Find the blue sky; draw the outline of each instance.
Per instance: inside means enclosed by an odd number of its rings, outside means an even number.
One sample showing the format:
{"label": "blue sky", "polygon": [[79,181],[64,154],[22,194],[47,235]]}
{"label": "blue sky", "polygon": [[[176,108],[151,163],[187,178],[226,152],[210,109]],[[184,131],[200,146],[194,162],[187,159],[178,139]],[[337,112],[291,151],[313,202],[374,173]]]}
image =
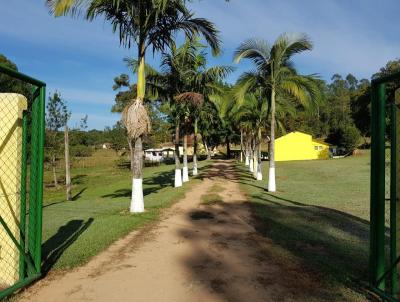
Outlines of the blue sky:
{"label": "blue sky", "polygon": [[[223,53],[220,58],[210,58],[210,64],[232,64],[233,51],[244,40],[251,37],[263,38],[271,42],[282,32],[306,32],[314,42],[314,51],[297,56],[294,61],[299,70],[304,73],[316,73],[328,81],[333,73],[343,74],[352,73],[359,78],[368,78],[389,60],[400,57],[400,28],[396,25],[400,4],[397,0],[293,0],[232,0],[228,3],[222,0],[196,0],[191,6],[197,16],[205,17],[216,23],[223,41]],[[130,73],[121,60],[125,57],[137,54],[134,49],[129,50],[119,47],[118,38],[112,34],[110,26],[101,19],[91,23],[78,19],[50,17],[43,0],[0,0],[1,15],[0,22],[0,52],[16,63],[21,71],[44,81],[48,84],[48,93],[57,89],[67,101],[72,114],[70,125],[75,126],[81,117],[88,113],[89,128],[102,129],[106,126],[111,126],[119,119],[119,115],[110,113],[115,93],[111,89],[114,77],[122,73]],[[233,82],[240,73],[249,68],[249,64],[239,64],[235,73],[230,76],[229,81]],[[157,66],[159,58],[149,55],[147,59],[150,64]]]}

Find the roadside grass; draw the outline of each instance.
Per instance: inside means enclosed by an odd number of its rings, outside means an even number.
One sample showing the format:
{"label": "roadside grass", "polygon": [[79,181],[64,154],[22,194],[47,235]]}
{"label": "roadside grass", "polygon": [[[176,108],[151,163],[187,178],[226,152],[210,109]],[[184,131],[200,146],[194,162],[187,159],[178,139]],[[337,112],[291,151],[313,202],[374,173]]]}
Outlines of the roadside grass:
{"label": "roadside grass", "polygon": [[212,205],[223,202],[223,200],[219,194],[211,193],[209,194],[205,194],[201,196],[201,204],[206,205]]}
{"label": "roadside grass", "polygon": [[[318,273],[333,292],[332,300],[356,300],[366,294],[364,286],[368,280],[369,228],[369,192],[370,162],[369,151],[360,156],[331,160],[309,161],[278,162],[276,170],[277,176],[277,193],[268,193],[265,189],[268,181],[255,181],[244,165],[238,163],[237,167],[239,174],[241,187],[247,195],[253,212],[259,223],[258,229],[263,235],[271,240],[276,248],[286,252],[283,256],[296,261]],[[268,162],[263,162],[263,175],[268,175]]]}
{"label": "roadside grass", "polygon": [[[144,168],[143,185],[146,212],[142,214],[131,214],[126,210],[129,208],[131,192],[131,174],[129,170],[118,168],[115,163],[116,156],[112,153],[103,152],[93,155],[98,158],[98,164],[91,168],[72,168],[73,196],[73,201],[66,201],[63,185],[58,190],[50,186],[52,177],[50,171],[45,171],[45,186],[43,210],[43,241],[42,248],[43,269],[45,273],[52,269],[66,269],[81,265],[106,248],[116,240],[126,235],[130,232],[158,219],[163,209],[182,198],[187,190],[200,181],[200,178],[191,178],[191,181],[180,188],[173,188],[174,165],[164,165]],[[199,164],[199,177],[210,163],[202,160]]]}
{"label": "roadside grass", "polygon": [[220,193],[225,190],[224,189],[222,186],[221,186],[217,184],[215,184],[210,188],[209,192],[212,193]]}

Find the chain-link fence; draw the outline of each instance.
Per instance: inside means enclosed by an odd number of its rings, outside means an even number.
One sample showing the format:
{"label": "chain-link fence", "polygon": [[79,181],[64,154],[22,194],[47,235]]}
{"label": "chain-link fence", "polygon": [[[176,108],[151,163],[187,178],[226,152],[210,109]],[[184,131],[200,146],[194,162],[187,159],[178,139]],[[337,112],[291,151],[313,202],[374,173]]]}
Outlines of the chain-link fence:
{"label": "chain-link fence", "polygon": [[43,157],[45,84],[39,81],[5,67],[0,66],[0,299],[12,293],[16,290],[28,284],[40,276],[41,268],[42,205],[43,183]]}

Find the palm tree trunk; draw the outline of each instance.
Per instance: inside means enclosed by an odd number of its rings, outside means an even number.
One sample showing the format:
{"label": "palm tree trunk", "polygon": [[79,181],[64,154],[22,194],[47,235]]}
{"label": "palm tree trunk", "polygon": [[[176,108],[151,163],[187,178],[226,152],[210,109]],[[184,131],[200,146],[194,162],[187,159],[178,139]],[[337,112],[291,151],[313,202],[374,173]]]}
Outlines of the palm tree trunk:
{"label": "palm tree trunk", "polygon": [[197,135],[198,129],[198,122],[197,118],[195,118],[194,127],[194,144],[193,149],[194,147],[193,160],[193,176],[196,176],[198,173],[197,160],[197,156],[198,140]]}
{"label": "palm tree trunk", "polygon": [[68,127],[69,126],[65,125],[64,130],[64,135],[65,155],[65,167],[66,187],[66,198],[69,202],[72,198],[71,187],[71,180],[70,165],[69,146],[69,134]]}
{"label": "palm tree trunk", "polygon": [[227,135],[225,139],[226,143],[226,155],[227,159],[230,159],[231,157],[230,143],[229,138]]}
{"label": "palm tree trunk", "polygon": [[250,161],[249,160],[249,153],[250,155],[249,146],[249,140],[247,136],[246,139],[246,144],[245,149],[246,147],[245,154],[245,165],[248,166],[249,166]]}
{"label": "palm tree trunk", "polygon": [[249,158],[249,170],[252,174],[254,170],[253,155],[254,149],[254,145],[253,143],[254,139],[252,138],[250,142],[250,147],[249,151],[250,149]]}
{"label": "palm tree trunk", "polygon": [[175,172],[174,187],[181,187],[182,185],[182,175],[180,167],[179,150],[179,140],[180,130],[179,119],[177,116],[176,120],[175,129],[175,149],[174,153],[175,161]]}
{"label": "palm tree trunk", "polygon": [[189,181],[188,170],[187,150],[187,134],[184,134],[183,141],[183,171],[182,180],[183,182],[187,182]]}
{"label": "palm tree trunk", "polygon": [[207,160],[211,160],[211,151],[208,146],[207,142],[203,137],[203,143],[206,150],[207,156]]}
{"label": "palm tree trunk", "polygon": [[243,162],[243,131],[241,128],[240,133],[240,162]]}
{"label": "palm tree trunk", "polygon": [[134,148],[132,144],[132,141],[129,137],[128,139],[128,143],[130,151],[130,170],[133,176],[134,164]]}
{"label": "palm tree trunk", "polygon": [[259,181],[263,179],[262,170],[261,152],[261,142],[262,140],[261,129],[259,129],[258,136],[258,141],[257,156],[258,160],[257,171],[257,178],[255,178]]}
{"label": "palm tree trunk", "polygon": [[275,123],[276,125],[275,118],[275,88],[273,85],[271,93],[271,132],[269,148],[269,170],[268,187],[268,191],[271,192],[275,192],[276,190],[275,169]]}
{"label": "palm tree trunk", "polygon": [[[142,174],[143,164],[143,154],[142,137],[135,138],[133,157],[133,162],[131,162],[132,168],[133,177],[132,182],[132,195],[130,208],[130,212],[137,213],[144,212],[143,184]],[[145,66],[145,46],[144,39],[140,38],[138,45],[138,56],[139,66],[137,76],[137,99],[143,103],[145,96],[146,81]]]}
{"label": "palm tree trunk", "polygon": [[58,183],[56,171],[56,157],[54,153],[52,156],[52,166],[53,176],[53,180],[55,188],[58,188]]}
{"label": "palm tree trunk", "polygon": [[143,158],[142,137],[138,137],[135,141],[134,149],[133,162],[133,171],[132,196],[130,208],[130,212],[137,213],[144,212],[144,206],[143,193],[142,180]]}
{"label": "palm tree trunk", "polygon": [[253,161],[254,168],[253,169],[253,175],[254,179],[257,179],[258,167],[258,139],[259,138],[255,137],[254,144]]}

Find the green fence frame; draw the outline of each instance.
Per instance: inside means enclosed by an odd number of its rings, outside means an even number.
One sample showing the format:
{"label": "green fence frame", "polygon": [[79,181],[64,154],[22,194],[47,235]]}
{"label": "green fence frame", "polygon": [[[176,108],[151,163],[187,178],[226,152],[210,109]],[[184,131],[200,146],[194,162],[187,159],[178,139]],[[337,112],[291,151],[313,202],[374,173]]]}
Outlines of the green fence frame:
{"label": "green fence frame", "polygon": [[[386,301],[400,301],[397,297],[398,291],[398,277],[397,266],[400,260],[397,256],[396,235],[397,180],[397,152],[396,147],[398,139],[396,129],[397,107],[394,101],[388,100],[386,89],[386,84],[395,80],[400,79],[400,72],[391,75],[372,80],[371,127],[371,185],[370,228],[370,285],[372,290]],[[390,220],[389,261],[387,261],[386,251],[385,222],[385,183],[386,179],[385,167],[386,147],[387,121],[389,121],[390,149]],[[388,289],[387,280],[391,283]]]}
{"label": "green fence frame", "polygon": [[[45,106],[46,84],[43,82],[4,66],[0,65],[0,73],[21,81],[32,86],[32,98],[28,105],[28,112],[23,112],[22,129],[21,187],[21,197],[20,236],[21,240],[18,241],[12,234],[3,218],[0,215],[0,227],[4,228],[20,252],[19,277],[19,281],[10,287],[0,291],[0,299],[4,298],[19,289],[26,286],[41,276],[41,252],[42,230],[42,215],[43,181],[44,143],[45,135]],[[30,148],[28,151],[28,132],[30,139]],[[28,153],[30,156],[30,165],[28,165]],[[27,184],[29,184],[29,191],[27,191]],[[29,201],[29,207],[26,206]]]}

